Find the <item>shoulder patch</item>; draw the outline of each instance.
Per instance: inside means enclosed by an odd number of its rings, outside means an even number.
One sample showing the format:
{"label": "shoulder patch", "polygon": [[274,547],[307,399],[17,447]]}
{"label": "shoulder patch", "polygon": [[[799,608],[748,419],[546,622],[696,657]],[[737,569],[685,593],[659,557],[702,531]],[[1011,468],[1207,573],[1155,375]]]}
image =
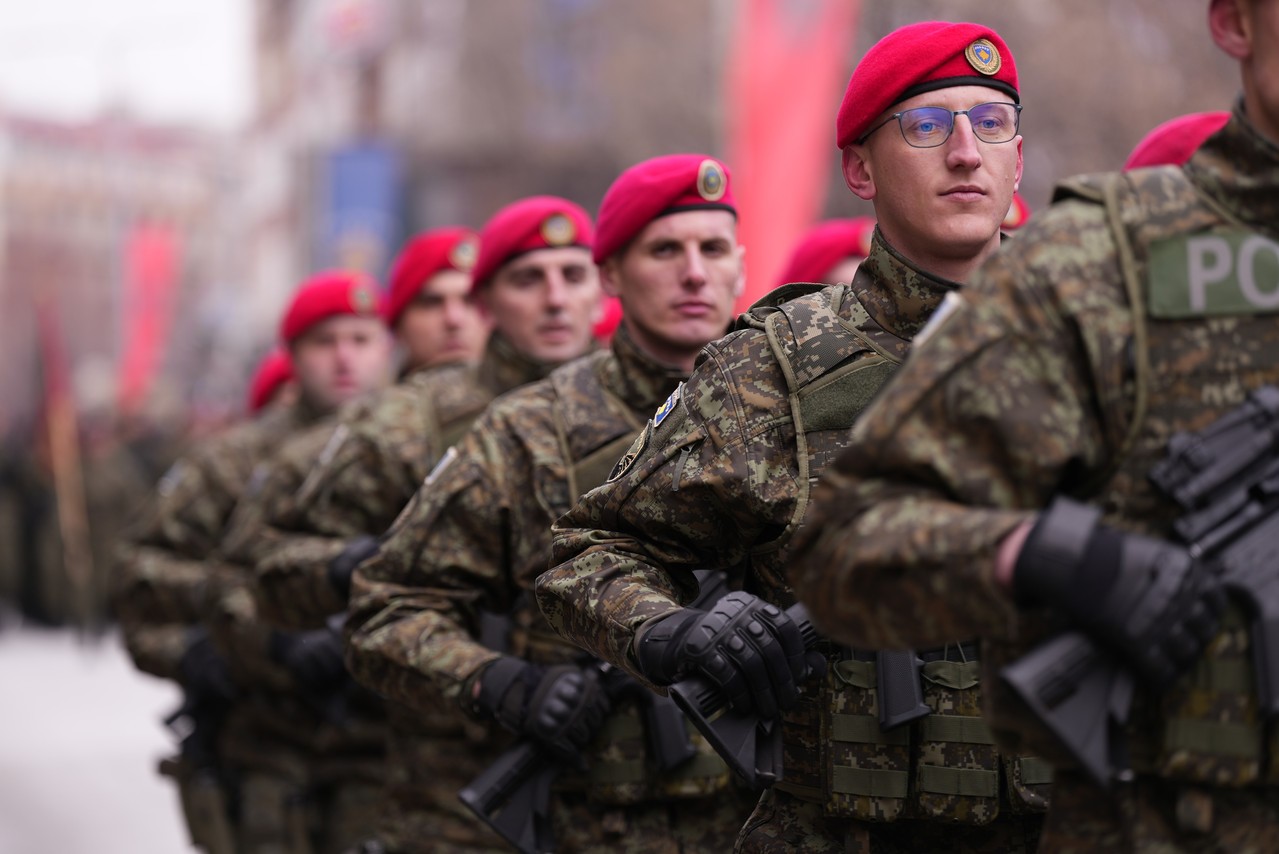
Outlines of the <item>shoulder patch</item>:
{"label": "shoulder patch", "polygon": [[654,422],[650,421],[636,438],[629,448],[618,461],[606,481],[610,483],[622,478],[633,466],[636,461],[643,453],[655,426]]}
{"label": "shoulder patch", "polygon": [[433,485],[448,466],[459,456],[455,446],[450,446],[440,458],[425,478],[422,485],[422,489],[426,489]]}
{"label": "shoulder patch", "polygon": [[913,339],[911,345],[911,352],[920,346],[940,328],[944,325],[947,320],[963,303],[963,298],[959,291],[951,291],[946,294],[941,303],[925,325]]}
{"label": "shoulder patch", "polygon": [[680,382],[675,389],[662,405],[658,409],[653,418],[653,427],[659,426],[662,422],[674,409],[680,400],[684,383]]}

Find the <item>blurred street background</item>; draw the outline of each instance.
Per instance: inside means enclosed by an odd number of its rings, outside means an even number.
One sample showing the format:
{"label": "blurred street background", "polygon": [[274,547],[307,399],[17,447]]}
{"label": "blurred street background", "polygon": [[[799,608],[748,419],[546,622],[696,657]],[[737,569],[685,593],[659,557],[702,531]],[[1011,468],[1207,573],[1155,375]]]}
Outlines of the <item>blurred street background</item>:
{"label": "blurred street background", "polygon": [[[496,208],[525,194],[565,194],[593,211],[616,173],[642,158],[683,150],[715,153],[733,168],[748,264],[747,304],[771,285],[792,242],[815,219],[871,212],[842,186],[833,120],[848,74],[867,47],[893,28],[926,19],[975,20],[997,28],[1016,54],[1023,96],[1024,196],[1034,210],[1047,204],[1052,183],[1074,173],[1115,169],[1150,127],[1185,112],[1229,108],[1238,87],[1235,69],[1208,39],[1205,3],[1192,0],[1003,0],[482,0],[0,0],[0,600],[16,612],[0,628],[0,851],[181,851],[172,791],[153,775],[154,758],[168,741],[157,721],[172,692],[129,669],[109,626],[111,542],[185,443],[242,416],[249,370],[274,341],[278,311],[302,277],[327,266],[355,267],[381,277],[403,239],[419,230],[451,223],[479,226]],[[65,805],[83,797],[124,818],[104,831],[73,837],[85,819]],[[130,834],[143,813],[157,812],[146,843]],[[57,784],[50,795],[23,776],[38,771]]]}

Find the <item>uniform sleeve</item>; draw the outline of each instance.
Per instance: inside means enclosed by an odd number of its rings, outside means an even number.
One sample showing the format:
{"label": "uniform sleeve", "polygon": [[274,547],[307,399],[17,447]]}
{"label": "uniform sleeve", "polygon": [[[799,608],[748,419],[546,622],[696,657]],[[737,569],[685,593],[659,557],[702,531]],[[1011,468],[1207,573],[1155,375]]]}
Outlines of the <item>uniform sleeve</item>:
{"label": "uniform sleeve", "polygon": [[496,613],[510,612],[517,592],[506,570],[512,558],[511,495],[520,493],[519,478],[531,469],[531,462],[490,411],[437,466],[385,537],[377,555],[360,565],[353,579],[347,650],[348,667],[359,682],[391,698],[422,710],[437,708],[440,695],[457,702],[464,683],[499,655],[477,642],[480,607]]}
{"label": "uniform sleeve", "polygon": [[371,410],[358,410],[345,418],[322,447],[310,453],[309,465],[290,467],[304,476],[292,478],[289,501],[276,502],[267,515],[269,548],[257,562],[257,590],[263,617],[285,628],[307,628],[319,626],[329,615],[346,609],[347,604],[328,581],[328,565],[355,536],[381,536],[405,507],[440,451],[430,426],[425,423],[411,388],[395,388]]}
{"label": "uniform sleeve", "polygon": [[823,633],[860,649],[937,646],[960,637],[1016,640],[1021,632],[1012,598],[993,579],[999,542],[1058,493],[1081,489],[1106,469],[1123,435],[1124,384],[1131,319],[1116,268],[1095,262],[1111,240],[1099,217],[1081,213],[1043,234],[1029,234],[990,260],[950,312],[925,331],[910,358],[854,428],[852,444],[830,469],[815,493],[808,523],[797,538],[790,579]]}
{"label": "uniform sleeve", "polygon": [[[722,569],[739,574],[755,549],[763,548],[785,528],[795,489],[793,428],[765,425],[752,431],[742,415],[753,403],[743,399],[751,384],[734,382],[724,352],[713,346],[684,388],[678,405],[656,426],[651,422],[627,456],[638,455],[606,483],[588,494],[554,526],[551,568],[536,581],[537,602],[552,627],[571,642],[641,678],[630,653],[636,631],[646,622],[674,612],[696,596],[695,569]],[[793,461],[783,466],[765,465],[764,460]]]}

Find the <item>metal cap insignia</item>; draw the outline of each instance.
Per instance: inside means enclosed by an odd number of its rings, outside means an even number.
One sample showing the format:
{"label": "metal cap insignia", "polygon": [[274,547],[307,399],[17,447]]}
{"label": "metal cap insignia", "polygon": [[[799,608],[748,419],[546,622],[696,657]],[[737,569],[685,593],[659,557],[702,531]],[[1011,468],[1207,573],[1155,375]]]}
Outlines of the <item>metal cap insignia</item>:
{"label": "metal cap insignia", "polygon": [[697,177],[696,187],[697,191],[702,198],[709,202],[719,201],[725,194],[727,190],[727,178],[721,165],[712,159],[706,159],[700,164]]}
{"label": "metal cap insignia", "polygon": [[472,270],[478,257],[478,242],[476,238],[468,236],[456,243],[450,252],[448,259],[450,264],[456,269],[463,272],[468,272]]}
{"label": "metal cap insignia", "polygon": [[1002,64],[1001,57],[992,42],[984,38],[973,41],[965,50],[965,56],[970,65],[983,75],[992,76],[998,73]]}
{"label": "metal cap insignia", "polygon": [[352,285],[349,296],[351,306],[358,314],[370,314],[375,311],[377,304],[376,297],[368,284],[360,282]]}
{"label": "metal cap insignia", "polygon": [[576,230],[572,220],[562,213],[556,213],[547,217],[543,222],[540,229],[541,236],[549,246],[565,246],[571,244],[576,236]]}

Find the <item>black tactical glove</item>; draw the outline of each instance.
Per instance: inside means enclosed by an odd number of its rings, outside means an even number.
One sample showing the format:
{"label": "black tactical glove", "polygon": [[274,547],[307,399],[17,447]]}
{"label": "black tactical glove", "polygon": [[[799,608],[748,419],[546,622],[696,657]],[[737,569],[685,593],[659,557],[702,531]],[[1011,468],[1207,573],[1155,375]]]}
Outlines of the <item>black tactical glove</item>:
{"label": "black tactical glove", "polygon": [[706,611],[687,608],[663,618],[643,632],[636,647],[637,662],[643,675],[655,684],[666,685],[697,672],[703,674],[722,690],[735,711],[769,720],[793,706],[798,698],[797,686],[817,664],[818,653],[806,654],[800,630],[783,610],[748,593],[738,592],[727,594]]}
{"label": "black tactical glove", "polygon": [[215,648],[206,631],[198,626],[188,633],[187,644],[178,664],[178,679],[194,706],[223,705],[235,698],[236,692],[226,660]]}
{"label": "black tactical glove", "polygon": [[377,553],[380,544],[377,538],[371,536],[363,535],[350,540],[339,554],[330,560],[327,569],[327,577],[334,590],[345,600],[349,599],[353,572],[360,564]]}
{"label": "black tactical glove", "polygon": [[343,656],[343,643],[340,631],[331,625],[321,629],[296,632],[273,631],[269,641],[269,654],[271,659],[287,670],[299,684],[308,689],[319,692],[331,691],[342,685],[346,677]]}
{"label": "black tactical glove", "polygon": [[544,746],[560,761],[579,765],[582,750],[600,728],[611,706],[596,669],[568,665],[544,668],[507,655],[487,666],[480,675],[478,696],[475,705],[482,715],[493,718],[513,732],[531,737]]}
{"label": "black tactical glove", "polygon": [[1121,532],[1099,523],[1101,510],[1059,497],[1040,516],[1024,544],[1014,569],[1013,588],[1018,601],[1054,607],[1068,616],[1075,626],[1122,657],[1139,677],[1155,688],[1165,687],[1193,664],[1217,632],[1226,597],[1218,575],[1200,564],[1181,546],[1148,537]]}

